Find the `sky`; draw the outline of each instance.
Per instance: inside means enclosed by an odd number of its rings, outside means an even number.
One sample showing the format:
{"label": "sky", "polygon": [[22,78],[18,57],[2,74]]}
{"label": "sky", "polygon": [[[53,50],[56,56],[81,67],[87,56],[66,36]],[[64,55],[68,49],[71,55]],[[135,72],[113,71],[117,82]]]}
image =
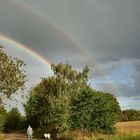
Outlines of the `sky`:
{"label": "sky", "polygon": [[[52,74],[52,72],[48,64],[56,63],[70,63],[73,67],[75,69],[79,71],[88,64],[90,69],[89,80],[90,85],[95,89],[99,91],[109,92],[115,96],[120,104],[121,109],[140,109],[140,15],[140,0],[0,0],[0,44],[5,46],[4,50],[10,55],[22,59],[26,64],[26,72],[28,79],[26,86],[25,94],[29,95],[29,90],[39,82],[42,77],[46,77]],[[7,101],[12,105],[16,105],[15,101]],[[22,100],[21,97],[17,96],[17,100]],[[22,104],[18,103],[20,109]]]}

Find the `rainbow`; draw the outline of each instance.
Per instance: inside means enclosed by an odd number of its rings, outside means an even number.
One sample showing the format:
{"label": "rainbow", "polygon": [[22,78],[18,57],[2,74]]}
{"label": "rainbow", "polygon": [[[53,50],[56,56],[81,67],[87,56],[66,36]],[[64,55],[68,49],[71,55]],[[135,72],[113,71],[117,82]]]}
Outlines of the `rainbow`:
{"label": "rainbow", "polygon": [[0,34],[0,45],[3,45],[3,41],[5,43],[7,43],[13,46],[14,47],[15,47],[19,48],[33,56],[44,64],[45,64],[50,68],[51,63],[42,56],[37,53],[33,50],[28,47],[13,39],[7,36]]}
{"label": "rainbow", "polygon": [[[81,55],[82,56],[86,59],[87,63],[91,66],[93,70],[96,68],[97,74],[103,77],[104,76],[105,76],[107,80],[111,81],[112,84],[108,84],[108,88],[115,92],[115,93],[120,91],[119,90],[113,83],[113,82],[109,76],[107,76],[106,72],[97,65],[96,60],[93,56],[90,51],[81,44],[74,39],[71,35],[66,33],[61,27],[55,24],[49,19],[48,19],[44,13],[32,6],[30,4],[23,1],[11,0],[11,2],[14,2],[15,6],[20,7],[25,11],[32,15],[33,16],[38,18],[48,26],[51,28],[56,30],[62,38],[64,38],[71,47],[73,47],[78,50]],[[48,61],[40,55],[38,54],[34,51],[23,45],[25,47],[20,47],[22,48],[28,52],[32,52],[30,53],[33,55],[40,60],[45,63],[49,66],[50,65],[49,61]],[[15,40],[13,43],[16,42]],[[22,43],[17,43],[20,44]]]}
{"label": "rainbow", "polygon": [[65,32],[63,30],[60,26],[58,26],[51,21],[51,20],[45,17],[47,16],[43,14],[43,13],[36,9],[32,6],[23,1],[12,0],[10,0],[14,2],[15,6],[20,7],[25,11],[29,13],[27,14],[31,14],[31,16],[35,16],[32,18],[36,17],[43,22],[49,27],[53,29],[59,33],[59,37],[60,35],[65,41],[66,39],[67,44],[68,44],[75,49],[77,49],[77,50],[81,55],[82,56],[85,58],[86,62],[92,66],[92,68],[96,68],[97,70],[97,74],[101,76],[104,76],[105,75],[105,71],[104,71],[100,68],[99,67],[96,62],[96,60],[87,49],[83,45],[78,42],[71,36]]}
{"label": "rainbow", "polygon": [[[42,56],[33,50],[24,45],[17,41],[13,39],[8,36],[7,36],[0,34],[0,45],[4,45],[6,43],[11,45],[11,46],[19,48],[33,56],[44,64],[48,66],[50,69],[51,67],[50,68],[51,63]],[[115,92],[118,91],[115,86],[111,84],[112,85],[108,85],[108,88]],[[102,70],[98,68],[98,72],[101,74],[104,74]],[[108,79],[110,80],[109,77]]]}

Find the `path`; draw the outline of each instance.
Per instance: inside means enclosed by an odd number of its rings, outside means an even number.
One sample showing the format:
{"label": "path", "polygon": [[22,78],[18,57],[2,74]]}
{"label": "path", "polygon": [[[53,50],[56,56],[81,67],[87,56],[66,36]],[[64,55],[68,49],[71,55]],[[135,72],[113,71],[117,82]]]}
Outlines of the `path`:
{"label": "path", "polygon": [[27,136],[23,134],[19,133],[10,133],[5,136],[4,140],[27,140]]}
{"label": "path", "polygon": [[[26,135],[22,133],[18,133],[15,132],[11,133],[10,133],[5,136],[4,140],[28,140]],[[34,139],[32,140],[36,140],[38,139]]]}

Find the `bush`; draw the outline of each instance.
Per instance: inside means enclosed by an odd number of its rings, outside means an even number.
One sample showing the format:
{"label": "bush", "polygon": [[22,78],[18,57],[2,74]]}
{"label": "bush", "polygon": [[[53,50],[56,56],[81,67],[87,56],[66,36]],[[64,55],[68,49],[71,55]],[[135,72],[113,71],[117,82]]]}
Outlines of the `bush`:
{"label": "bush", "polygon": [[115,133],[116,127],[115,129],[114,125],[118,120],[118,114],[120,113],[120,109],[119,104],[114,96],[108,93],[97,92],[89,88],[81,94],[78,95],[74,97],[72,103],[71,124],[71,128],[74,129],[79,129],[87,131],[96,131],[104,133]]}

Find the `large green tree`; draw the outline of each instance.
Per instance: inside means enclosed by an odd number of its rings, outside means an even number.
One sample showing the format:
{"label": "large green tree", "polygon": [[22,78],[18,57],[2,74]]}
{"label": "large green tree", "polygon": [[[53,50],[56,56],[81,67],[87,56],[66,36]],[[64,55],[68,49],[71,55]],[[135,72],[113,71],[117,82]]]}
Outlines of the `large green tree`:
{"label": "large green tree", "polygon": [[87,87],[87,88],[83,93],[76,96],[74,98],[72,101],[72,110],[71,117],[72,129],[78,129],[88,131],[96,131],[100,132],[113,133],[115,132],[115,128],[114,126],[115,124],[118,120],[120,112],[120,108],[119,104],[114,96],[108,93],[99,92],[94,90],[89,87]]}
{"label": "large green tree", "polygon": [[117,121],[120,110],[119,104],[114,96],[108,93],[98,92],[92,89],[88,83],[88,74],[89,70],[87,66],[80,72],[74,70],[70,64],[60,64],[55,65],[53,63],[51,67],[54,73],[52,76],[46,78],[42,78],[40,83],[31,90],[30,95],[26,104],[25,105],[25,110],[28,122],[33,126],[36,121],[36,127],[45,129],[44,133],[45,132],[49,132],[53,135],[63,131],[73,129],[77,129],[89,131],[98,131],[111,133],[115,131],[114,125]]}
{"label": "large green tree", "polygon": [[0,47],[0,93],[5,96],[9,98],[12,94],[17,92],[19,89],[23,89],[24,87],[24,86],[26,79],[25,70],[24,72],[23,66],[25,65],[23,61],[18,59],[19,58],[14,58],[10,56],[9,56],[4,52],[2,47]]}
{"label": "large green tree", "polygon": [[53,129],[53,133],[55,131],[62,131],[66,130],[70,128],[69,115],[70,117],[71,108],[70,103],[71,105],[71,99],[77,94],[78,94],[87,86],[88,74],[89,69],[86,67],[80,72],[73,70],[71,65],[69,64],[61,64],[61,63],[56,65],[54,64],[53,63],[51,67],[54,73],[55,74],[47,78],[43,78],[39,84],[32,90],[28,101],[26,105],[25,104],[25,109],[28,120],[32,121],[36,119],[37,120],[39,120],[39,126],[41,127],[45,126]]}

